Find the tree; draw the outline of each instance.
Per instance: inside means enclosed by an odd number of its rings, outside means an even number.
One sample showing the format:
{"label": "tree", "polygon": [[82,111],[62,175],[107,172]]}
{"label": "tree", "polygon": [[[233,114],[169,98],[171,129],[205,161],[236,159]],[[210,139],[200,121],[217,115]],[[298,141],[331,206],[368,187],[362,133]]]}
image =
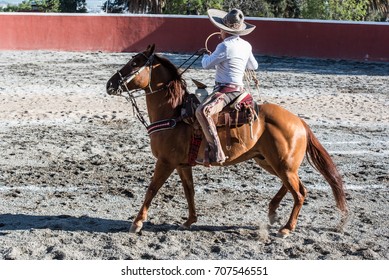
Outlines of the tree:
{"label": "tree", "polygon": [[128,10],[131,13],[139,13],[137,14],[144,13],[157,14],[161,14],[166,1],[169,1],[167,0],[127,0],[127,4]]}
{"label": "tree", "polygon": [[285,6],[283,17],[288,18],[300,18],[302,13],[302,6],[304,1],[302,0],[286,0],[286,8]]}
{"label": "tree", "polygon": [[109,13],[120,13],[127,12],[137,14],[159,14],[163,13],[163,8],[165,5],[165,1],[169,0],[108,0],[102,5],[102,10],[106,11]]}
{"label": "tree", "polygon": [[389,1],[387,0],[369,0],[369,6],[372,10],[376,10],[383,13],[388,13],[389,11]]}
{"label": "tree", "polygon": [[330,7],[329,12],[331,19],[344,20],[362,20],[366,17],[368,5],[369,0],[329,0],[328,2]]}
{"label": "tree", "polygon": [[369,2],[368,13],[366,18],[367,20],[380,21],[388,21],[389,19],[389,0],[370,0]]}
{"label": "tree", "polygon": [[273,8],[271,4],[268,0],[261,0],[243,1],[245,2],[238,0],[227,0],[223,1],[223,9],[227,11],[232,9],[233,8],[237,7],[246,15],[244,16],[261,17],[274,17]]}
{"label": "tree", "polygon": [[164,14],[173,14],[202,15],[206,14],[206,11],[210,8],[222,9],[224,0],[167,0],[163,10]]}
{"label": "tree", "polygon": [[60,0],[60,11],[66,13],[86,13],[87,11],[86,4],[86,0]]}
{"label": "tree", "polygon": [[104,3],[103,9],[111,13],[121,13],[126,12],[138,14],[146,13],[149,14],[183,14],[205,15],[208,8],[214,8],[224,10],[229,10],[234,7],[241,9],[246,16],[259,17],[272,17],[295,18],[344,20],[385,20],[388,12],[388,0],[250,0],[246,1],[240,0],[111,0]]}
{"label": "tree", "polygon": [[29,11],[46,12],[52,12],[56,13],[60,12],[73,13],[83,13],[87,12],[85,0],[28,0],[24,1],[18,5],[11,5],[3,9],[2,11],[7,12],[25,12]]}
{"label": "tree", "polygon": [[367,14],[368,8],[368,4],[370,0],[306,0],[305,6],[304,6],[302,14],[303,18],[323,19],[340,20],[365,20]]}
{"label": "tree", "polygon": [[102,9],[103,10],[109,13],[122,13],[128,11],[127,4],[127,0],[116,0],[112,1],[108,1],[103,4]]}

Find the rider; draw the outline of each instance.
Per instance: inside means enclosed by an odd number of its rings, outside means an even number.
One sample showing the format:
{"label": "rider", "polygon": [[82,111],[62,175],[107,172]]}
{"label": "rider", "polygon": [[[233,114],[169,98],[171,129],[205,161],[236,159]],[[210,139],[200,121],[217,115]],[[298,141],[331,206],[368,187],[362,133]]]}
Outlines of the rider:
{"label": "rider", "polygon": [[[220,143],[215,124],[211,116],[220,112],[223,108],[234,100],[245,91],[243,85],[244,74],[246,69],[253,70],[257,69],[258,64],[252,53],[252,46],[240,37],[248,34],[254,30],[255,26],[245,22],[243,12],[235,8],[228,12],[212,9],[208,10],[208,15],[211,22],[220,29],[221,37],[224,41],[219,43],[213,53],[210,52],[206,49],[200,49],[197,54],[204,54],[202,61],[203,68],[208,69],[216,68],[215,85],[213,93],[204,100],[196,110],[196,116],[201,126],[209,146],[209,162],[222,163],[227,160]],[[195,162],[202,164],[207,164],[207,159],[205,155],[203,160],[200,159]]]}

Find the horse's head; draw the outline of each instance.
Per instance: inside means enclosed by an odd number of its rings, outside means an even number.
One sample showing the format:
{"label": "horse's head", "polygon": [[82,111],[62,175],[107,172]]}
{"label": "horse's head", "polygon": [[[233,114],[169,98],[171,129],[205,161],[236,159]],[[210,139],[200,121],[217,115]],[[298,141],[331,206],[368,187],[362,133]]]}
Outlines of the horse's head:
{"label": "horse's head", "polygon": [[149,46],[145,51],[141,52],[134,56],[132,58],[126,65],[115,73],[108,81],[106,86],[106,90],[108,94],[113,95],[119,95],[123,92],[138,89],[144,89],[148,87],[150,83],[150,68],[153,63],[155,46],[154,44]]}
{"label": "horse's head", "polygon": [[106,87],[107,93],[111,95],[121,95],[125,92],[132,96],[131,92],[134,90],[144,90],[147,96],[153,96],[153,100],[159,104],[165,103],[168,104],[174,108],[181,104],[183,96],[186,92],[186,83],[177,67],[166,58],[163,57],[154,53],[155,47],[154,44],[149,46],[146,50],[132,57],[132,59],[121,69],[108,80]]}

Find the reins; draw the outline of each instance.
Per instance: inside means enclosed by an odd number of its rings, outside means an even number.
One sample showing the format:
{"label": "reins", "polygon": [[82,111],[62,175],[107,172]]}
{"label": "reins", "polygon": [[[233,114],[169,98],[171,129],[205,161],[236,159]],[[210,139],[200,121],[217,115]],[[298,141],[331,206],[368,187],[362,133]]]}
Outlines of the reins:
{"label": "reins", "polygon": [[[138,90],[130,91],[127,86],[127,83],[124,83],[125,88],[128,95],[129,96],[122,96],[128,101],[131,103],[133,110],[133,114],[135,114],[139,121],[147,128],[149,126],[147,122],[144,118],[140,111],[140,110],[135,99],[135,96],[131,93],[138,91],[140,90]],[[118,72],[123,82],[123,78],[119,70]]]}
{"label": "reins", "polygon": [[[145,90],[143,89],[139,89],[130,91],[126,84],[130,82],[145,69],[150,66],[151,68],[154,58],[154,54],[148,58],[148,59],[144,66],[143,66],[136,71],[124,77],[122,75],[119,70],[117,72],[121,80],[122,85],[124,85],[127,96],[121,94],[126,100],[130,102],[133,108],[133,112],[141,123],[142,123],[147,130],[149,134],[161,130],[169,128],[173,128],[175,125],[177,120],[175,120],[172,123],[171,120],[164,120],[157,122],[153,123],[149,125],[141,113],[136,101],[135,97],[133,93],[138,91]],[[150,92],[145,94],[147,95],[155,93],[166,89],[166,86],[156,90],[152,90],[151,85],[152,72],[150,68],[150,74],[148,87]],[[198,55],[179,75],[183,75],[202,55]],[[177,68],[180,68],[193,58],[197,52],[194,53]],[[161,126],[161,122],[165,124],[165,127]],[[160,129],[155,129],[154,127],[158,127]],[[166,125],[167,124],[173,124],[171,125]]]}
{"label": "reins", "polygon": [[[149,125],[141,113],[136,101],[133,93],[145,89],[138,89],[130,91],[126,84],[130,82],[145,69],[150,66],[149,81],[148,86],[149,92],[145,91],[145,95],[152,94],[166,89],[168,87],[166,85],[163,87],[153,91],[151,87],[152,71],[152,67],[154,59],[154,53],[151,56],[147,58],[147,62],[141,67],[136,71],[124,77],[122,75],[118,70],[122,85],[124,85],[126,92],[129,96],[119,95],[126,98],[126,100],[130,102],[133,108],[133,112],[141,123],[142,123],[147,130],[149,134],[156,132],[161,130],[174,128],[179,118],[174,120],[174,119],[163,120],[152,123]],[[180,74],[181,77],[203,54],[198,54],[198,51],[196,51],[177,68],[180,68],[185,65],[188,61],[193,60]],[[259,95],[259,82],[254,71],[246,71],[245,76],[246,82],[249,88],[250,86],[250,81],[254,81]],[[205,42],[205,49],[209,50],[208,49],[208,41],[211,37],[215,35],[220,34],[220,32],[215,32],[208,36]],[[195,59],[192,58],[197,55]]]}
{"label": "reins", "polygon": [[[198,55],[186,68],[182,71],[180,75],[182,76],[198,59],[203,55],[201,54],[202,55]],[[178,68],[180,68],[193,58],[197,53],[199,51],[196,51],[196,52],[192,54],[189,58],[182,63]]]}

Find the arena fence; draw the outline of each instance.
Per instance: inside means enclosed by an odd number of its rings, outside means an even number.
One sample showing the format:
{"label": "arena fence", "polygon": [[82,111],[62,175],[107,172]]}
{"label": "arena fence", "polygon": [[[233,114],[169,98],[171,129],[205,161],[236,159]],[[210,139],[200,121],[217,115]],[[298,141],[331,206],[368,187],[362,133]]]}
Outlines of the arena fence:
{"label": "arena fence", "polygon": [[[163,52],[192,53],[204,46],[205,39],[212,33],[217,31],[205,16],[118,15],[96,14],[51,14],[29,13],[0,13],[0,50],[45,50],[78,51],[133,52],[144,50],[148,44],[155,43],[158,51]],[[245,38],[252,43],[254,54],[262,55],[319,58],[389,62],[389,23],[302,20],[259,18],[247,18],[247,21],[257,26],[256,30]],[[216,45],[217,41],[216,35],[208,41],[211,49]]]}

